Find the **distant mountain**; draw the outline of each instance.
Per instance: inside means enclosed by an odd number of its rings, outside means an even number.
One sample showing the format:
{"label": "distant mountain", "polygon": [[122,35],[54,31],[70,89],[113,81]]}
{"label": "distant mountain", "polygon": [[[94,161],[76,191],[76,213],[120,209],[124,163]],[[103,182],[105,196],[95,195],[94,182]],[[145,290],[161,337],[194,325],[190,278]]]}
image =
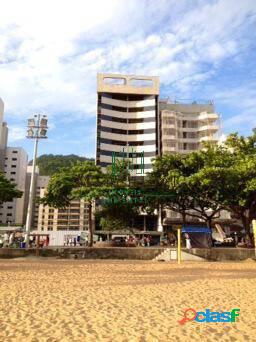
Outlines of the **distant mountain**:
{"label": "distant mountain", "polygon": [[[88,160],[90,161],[94,161],[94,159],[92,158],[87,158],[72,154],[70,155],[62,155],[44,154],[37,158],[37,167],[38,165],[40,171],[40,175],[47,175],[51,176],[62,168],[71,166],[77,162],[78,161],[84,161]],[[32,165],[32,159],[29,163],[29,165]]]}

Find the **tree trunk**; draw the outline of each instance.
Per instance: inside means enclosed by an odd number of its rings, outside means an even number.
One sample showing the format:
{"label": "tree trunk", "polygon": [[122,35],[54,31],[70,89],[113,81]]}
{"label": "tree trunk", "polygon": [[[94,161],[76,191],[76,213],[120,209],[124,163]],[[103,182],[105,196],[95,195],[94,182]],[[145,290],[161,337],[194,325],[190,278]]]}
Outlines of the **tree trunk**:
{"label": "tree trunk", "polygon": [[88,221],[88,225],[89,235],[89,239],[88,243],[89,247],[92,247],[93,245],[93,236],[92,219],[92,206],[91,201],[88,206],[88,216],[89,214]]}
{"label": "tree trunk", "polygon": [[212,218],[208,217],[206,220],[207,227],[211,230],[212,230],[211,223],[212,225]]}
{"label": "tree trunk", "polygon": [[207,217],[206,222],[208,228],[210,229],[211,233],[211,247],[214,247],[212,235],[212,218],[211,217]]}
{"label": "tree trunk", "polygon": [[186,216],[187,216],[185,212],[183,212],[181,213],[182,217],[182,225],[185,225],[186,223]]}
{"label": "tree trunk", "polygon": [[243,227],[247,235],[248,234],[250,233],[250,220],[247,214],[245,213],[244,212],[241,216],[241,219]]}

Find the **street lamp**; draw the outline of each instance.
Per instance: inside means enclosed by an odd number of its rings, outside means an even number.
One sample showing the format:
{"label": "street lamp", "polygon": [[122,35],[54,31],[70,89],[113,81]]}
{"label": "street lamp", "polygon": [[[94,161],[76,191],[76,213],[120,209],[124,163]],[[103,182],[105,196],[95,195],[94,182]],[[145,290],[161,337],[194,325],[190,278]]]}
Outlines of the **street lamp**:
{"label": "street lamp", "polygon": [[29,237],[31,225],[32,218],[33,200],[34,195],[35,177],[36,160],[37,156],[38,143],[39,139],[45,139],[47,138],[46,133],[47,135],[47,124],[48,120],[46,115],[42,115],[38,114],[32,118],[28,119],[27,132],[27,138],[31,139],[35,139],[33,159],[31,178],[29,194],[29,199],[27,212],[26,223],[26,234],[25,238],[27,248],[28,247],[29,243]]}

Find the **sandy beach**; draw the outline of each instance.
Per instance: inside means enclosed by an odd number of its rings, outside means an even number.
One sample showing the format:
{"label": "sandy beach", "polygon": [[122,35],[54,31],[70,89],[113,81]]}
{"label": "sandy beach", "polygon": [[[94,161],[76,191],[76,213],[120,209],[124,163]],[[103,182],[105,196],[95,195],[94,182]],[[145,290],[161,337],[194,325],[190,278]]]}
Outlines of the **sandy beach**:
{"label": "sandy beach", "polygon": [[[136,261],[91,261],[43,259],[35,260],[0,260],[0,301],[1,305],[0,316],[0,341],[43,341],[191,341],[256,341],[256,262],[224,263],[185,263],[179,266],[175,263]],[[193,321],[181,326],[177,321],[182,318],[182,313],[187,307],[200,311],[208,308],[214,311],[230,311],[234,308],[240,308],[240,315],[235,323],[200,323]]]}

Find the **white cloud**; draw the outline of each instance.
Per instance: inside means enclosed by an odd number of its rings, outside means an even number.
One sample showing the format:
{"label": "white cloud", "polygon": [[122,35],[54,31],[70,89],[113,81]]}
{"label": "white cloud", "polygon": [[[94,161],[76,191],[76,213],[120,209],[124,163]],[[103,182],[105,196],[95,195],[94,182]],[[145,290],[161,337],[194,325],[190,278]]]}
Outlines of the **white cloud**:
{"label": "white cloud", "polygon": [[250,132],[253,127],[256,127],[256,118],[255,114],[256,102],[256,81],[249,81],[245,84],[241,84],[240,86],[234,87],[229,88],[228,90],[216,92],[215,97],[218,102],[222,104],[226,105],[227,108],[232,108],[233,112],[229,118],[224,118],[223,125],[224,129],[228,132],[237,131],[244,133],[249,131]]}
{"label": "white cloud", "polygon": [[[159,75],[164,86],[171,86],[179,92],[189,94],[192,86],[195,87],[211,77],[222,62],[238,53],[243,31],[253,21],[248,19],[249,14],[255,12],[255,1],[244,0],[240,3],[228,0],[209,2],[201,1],[193,2],[193,7],[190,1],[157,1],[92,0],[60,1],[9,0],[2,2],[0,16],[0,95],[5,102],[7,111],[13,115],[24,117],[35,111],[47,112],[52,120],[60,113],[70,119],[70,113],[79,117],[96,114],[96,72],[121,72]],[[205,70],[204,63],[211,63],[210,70]]]}
{"label": "white cloud", "polygon": [[26,135],[26,131],[25,128],[18,127],[14,126],[12,126],[9,130],[8,135],[8,139],[9,143],[13,143],[24,139]]}

